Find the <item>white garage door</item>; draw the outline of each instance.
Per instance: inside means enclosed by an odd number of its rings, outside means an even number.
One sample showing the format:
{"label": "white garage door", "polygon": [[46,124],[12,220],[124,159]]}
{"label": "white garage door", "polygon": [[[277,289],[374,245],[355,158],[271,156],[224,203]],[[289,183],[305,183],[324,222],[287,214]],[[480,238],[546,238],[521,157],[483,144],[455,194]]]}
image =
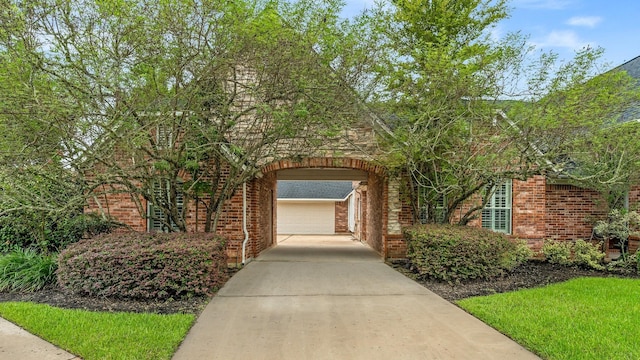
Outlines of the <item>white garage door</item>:
{"label": "white garage door", "polygon": [[278,201],[277,206],[277,232],[280,234],[334,234],[335,228],[335,206],[334,202],[298,202]]}

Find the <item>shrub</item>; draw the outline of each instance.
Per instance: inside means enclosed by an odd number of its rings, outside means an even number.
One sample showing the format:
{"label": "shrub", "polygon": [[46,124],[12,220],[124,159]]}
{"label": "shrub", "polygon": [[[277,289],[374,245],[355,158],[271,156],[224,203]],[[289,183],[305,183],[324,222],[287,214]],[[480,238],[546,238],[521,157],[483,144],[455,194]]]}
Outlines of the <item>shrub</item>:
{"label": "shrub", "polygon": [[575,265],[587,267],[599,270],[604,270],[604,266],[602,264],[605,254],[601,249],[602,244],[596,245],[586,241],[579,239],[574,242],[573,247],[573,262]]}
{"label": "shrub", "polygon": [[601,245],[595,245],[589,242],[579,239],[574,242],[570,241],[559,241],[548,239],[545,240],[542,248],[542,252],[546,261],[550,263],[568,266],[574,265],[592,268],[598,270],[603,270],[606,268],[601,264],[606,254],[600,250]]}
{"label": "shrub", "polygon": [[120,233],[102,235],[73,244],[60,254],[58,276],[58,282],[63,289],[79,295],[139,299],[174,299],[193,296],[212,294],[227,278],[227,258],[223,239],[210,234],[164,233]]}
{"label": "shrub", "polygon": [[543,244],[542,251],[545,260],[552,264],[569,265],[572,263],[571,257],[572,243],[567,241],[557,241],[549,239],[545,239]]}
{"label": "shrub", "polygon": [[455,281],[478,278],[490,278],[501,275],[505,270],[511,270],[523,261],[525,251],[518,252],[518,246],[509,240],[505,235],[488,230],[465,226],[443,225],[421,225],[405,229],[405,236],[408,242],[408,248],[407,255],[414,268],[421,276],[447,281]]}
{"label": "shrub", "polygon": [[637,254],[630,255],[626,257],[622,257],[616,260],[609,263],[606,268],[610,271],[616,273],[626,274],[627,275],[636,273],[636,272],[640,274],[640,256],[636,253]]}
{"label": "shrub", "polygon": [[103,233],[110,233],[117,225],[112,221],[95,214],[84,214],[80,213],[60,218],[54,218],[26,212],[11,213],[11,214],[0,217],[0,253],[7,253],[17,248],[36,248],[43,252],[58,252],[70,244],[79,241],[85,236],[93,236]]}
{"label": "shrub", "polygon": [[39,254],[31,249],[15,249],[4,256],[0,256],[0,291],[33,291],[41,289],[47,285],[55,282],[55,272],[57,267],[56,260],[56,255],[45,255]]}
{"label": "shrub", "polygon": [[534,253],[528,245],[525,240],[518,240],[515,242],[516,246],[515,251],[513,255],[513,262],[515,267],[527,261],[533,257]]}

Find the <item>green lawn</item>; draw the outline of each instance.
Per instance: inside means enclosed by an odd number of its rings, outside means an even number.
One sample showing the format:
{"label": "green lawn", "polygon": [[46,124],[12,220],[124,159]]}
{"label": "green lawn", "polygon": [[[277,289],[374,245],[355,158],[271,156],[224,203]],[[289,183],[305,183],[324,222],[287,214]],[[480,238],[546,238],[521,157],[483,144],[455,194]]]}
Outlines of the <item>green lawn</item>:
{"label": "green lawn", "polygon": [[81,310],[62,309],[40,304],[17,302],[0,303],[0,316],[17,324],[34,334],[86,360],[97,359],[170,359],[196,318],[191,314],[180,314],[166,315],[150,314],[93,312]]}
{"label": "green lawn", "polygon": [[467,299],[457,302],[461,307],[542,357],[550,359],[640,359],[640,280],[611,278],[578,278],[570,281],[541,288]]}

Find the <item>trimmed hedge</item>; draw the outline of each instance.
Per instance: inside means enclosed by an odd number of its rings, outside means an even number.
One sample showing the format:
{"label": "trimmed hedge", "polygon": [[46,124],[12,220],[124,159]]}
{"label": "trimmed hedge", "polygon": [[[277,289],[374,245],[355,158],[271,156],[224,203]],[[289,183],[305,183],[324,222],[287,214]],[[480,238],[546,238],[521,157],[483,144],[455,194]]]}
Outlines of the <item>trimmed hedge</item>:
{"label": "trimmed hedge", "polygon": [[227,258],[224,240],[212,234],[172,233],[136,233],[131,232],[102,235],[75,243],[59,254],[58,284],[66,291],[85,296],[107,297],[137,299],[175,299],[193,296],[209,295],[216,291],[227,279]]}
{"label": "trimmed hedge", "polygon": [[407,255],[412,264],[414,270],[423,278],[430,278],[447,281],[456,281],[480,278],[486,279],[496,277],[528,260],[527,254],[532,254],[526,248],[526,244],[512,242],[506,235],[485,229],[466,226],[444,225],[429,225],[412,226],[403,231],[408,244]]}

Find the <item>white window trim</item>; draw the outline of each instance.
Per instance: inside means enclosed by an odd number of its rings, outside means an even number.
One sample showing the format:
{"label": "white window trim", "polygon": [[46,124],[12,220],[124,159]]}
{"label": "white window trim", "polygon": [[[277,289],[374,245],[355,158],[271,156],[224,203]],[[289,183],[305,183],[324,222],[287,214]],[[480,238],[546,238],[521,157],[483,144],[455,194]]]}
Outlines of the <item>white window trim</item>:
{"label": "white window trim", "polygon": [[[490,199],[487,203],[482,211],[481,222],[483,227],[497,232],[501,232],[507,234],[512,234],[512,180],[509,179],[498,185],[500,187],[504,187],[504,198],[505,196],[504,206],[498,202],[498,196],[502,196],[499,190],[494,190]],[[496,215],[497,213],[502,211],[506,212],[504,220],[506,226],[499,226],[498,224],[500,220]]]}

